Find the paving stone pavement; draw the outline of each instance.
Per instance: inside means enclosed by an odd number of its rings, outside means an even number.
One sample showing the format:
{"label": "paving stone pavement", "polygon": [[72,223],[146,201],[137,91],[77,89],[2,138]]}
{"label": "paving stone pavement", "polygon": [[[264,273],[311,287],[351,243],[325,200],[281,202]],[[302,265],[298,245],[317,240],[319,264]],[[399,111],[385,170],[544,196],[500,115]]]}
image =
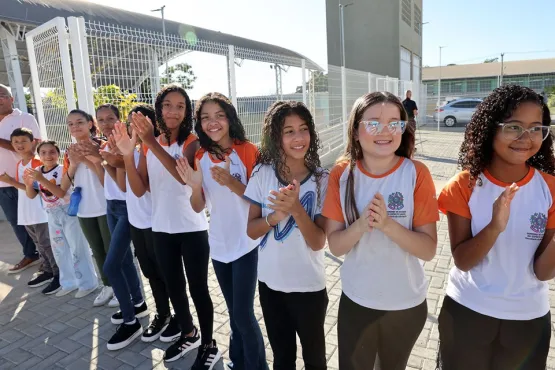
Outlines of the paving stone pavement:
{"label": "paving stone pavement", "polygon": [[[148,344],[138,340],[126,349],[118,351],[108,351],[105,344],[116,328],[109,320],[114,309],[104,307],[92,308],[93,295],[82,299],[75,299],[71,296],[59,298],[43,296],[37,291],[25,288],[29,273],[21,277],[6,274],[7,267],[18,257],[18,247],[14,237],[6,223],[0,223],[0,346],[0,369],[189,369],[195,357],[195,352],[174,363],[166,364],[162,362],[163,351],[168,346],[160,342]],[[429,281],[428,300],[428,319],[411,355],[407,369],[434,370],[438,343],[437,316],[441,307],[448,272],[453,263],[451,258],[446,219],[443,215],[438,225],[438,248],[436,257],[424,266]],[[428,165],[438,188],[456,173],[456,158],[462,137],[460,130],[436,132],[428,129],[417,133],[417,158]],[[337,317],[341,286],[339,278],[340,259],[326,258],[327,287],[329,296],[328,312],[325,324],[328,362],[330,370],[338,370],[337,339]],[[212,268],[210,268],[209,284],[215,309],[215,338],[227,362],[230,329],[226,306]],[[147,303],[151,309],[155,307],[148,281],[142,279]],[[255,311],[265,336],[265,328],[260,306],[255,298]],[[555,345],[553,341],[547,368],[555,370]],[[266,339],[267,357],[271,367],[272,352]],[[144,328],[154,314],[141,320]],[[297,369],[303,369],[302,361],[298,360]],[[550,283],[551,295],[555,295],[554,286]],[[224,370],[222,361],[215,369]]]}

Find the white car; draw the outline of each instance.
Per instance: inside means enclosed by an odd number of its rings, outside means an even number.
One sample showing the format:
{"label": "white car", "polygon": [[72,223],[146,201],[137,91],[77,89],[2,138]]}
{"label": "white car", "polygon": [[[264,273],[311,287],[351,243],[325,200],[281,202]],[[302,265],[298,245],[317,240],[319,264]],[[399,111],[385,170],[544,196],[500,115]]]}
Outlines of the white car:
{"label": "white car", "polygon": [[443,122],[446,127],[453,127],[460,123],[468,123],[472,117],[478,106],[482,101],[481,99],[473,98],[467,98],[463,99],[458,99],[450,102],[435,110],[433,117],[434,121],[438,121],[438,117]]}

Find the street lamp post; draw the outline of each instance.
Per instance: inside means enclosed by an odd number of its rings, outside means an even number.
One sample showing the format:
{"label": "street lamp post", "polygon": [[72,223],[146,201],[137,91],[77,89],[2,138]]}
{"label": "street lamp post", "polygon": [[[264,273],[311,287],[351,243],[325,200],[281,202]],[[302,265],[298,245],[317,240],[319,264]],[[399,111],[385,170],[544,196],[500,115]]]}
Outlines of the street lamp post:
{"label": "street lamp post", "polygon": [[339,5],[340,11],[340,29],[341,43],[342,53],[341,51],[342,59],[342,66],[346,68],[345,61],[345,38],[344,17],[344,9],[348,7],[349,6],[354,5],[354,3],[350,3],[344,5],[340,3]]}
{"label": "street lamp post", "polygon": [[447,46],[439,46],[439,72],[438,93],[438,116],[437,127],[437,131],[440,131],[440,127],[441,113],[440,109],[441,105],[441,72],[442,64],[441,59],[442,53],[442,49],[446,47]]}
{"label": "street lamp post", "polygon": [[168,70],[168,59],[167,44],[165,28],[165,23],[164,10],[166,6],[164,5],[157,9],[151,11],[154,12],[158,12],[158,10],[161,14],[162,22],[162,26],[164,42],[164,51],[166,55],[164,56],[165,58],[165,69],[166,77],[169,81]]}

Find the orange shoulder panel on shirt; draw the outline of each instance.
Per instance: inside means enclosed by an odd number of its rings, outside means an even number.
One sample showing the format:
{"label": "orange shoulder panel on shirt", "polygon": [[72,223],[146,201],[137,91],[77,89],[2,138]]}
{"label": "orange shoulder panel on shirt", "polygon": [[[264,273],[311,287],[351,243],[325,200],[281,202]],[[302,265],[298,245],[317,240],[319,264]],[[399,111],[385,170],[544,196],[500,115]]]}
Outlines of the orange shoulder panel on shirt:
{"label": "orange shoulder panel on shirt", "polygon": [[31,168],[35,169],[36,168],[42,165],[42,162],[37,158],[33,158],[31,161]]}
{"label": "orange shoulder panel on shirt", "polygon": [[471,181],[469,171],[462,171],[453,177],[445,186],[442,190],[438,199],[439,209],[442,213],[446,214],[449,212],[456,214],[465,218],[470,219],[471,215],[468,204],[471,196],[474,184]]}
{"label": "orange shoulder panel on shirt", "polygon": [[434,182],[429,170],[426,165],[418,161],[412,160],[416,170],[416,182],[414,190],[414,202],[413,227],[417,227],[436,222],[439,220],[438,206]]}
{"label": "orange shoulder panel on shirt", "polygon": [[184,155],[186,150],[189,145],[198,140],[198,138],[195,134],[191,133],[186,139],[183,144],[182,153],[182,155]]}
{"label": "orange shoulder panel on shirt", "polygon": [[548,211],[548,219],[546,227],[548,229],[555,229],[555,177],[553,176],[540,171],[538,171],[542,176],[542,177],[547,184],[551,194],[552,198],[552,202],[551,206]]}
{"label": "orange shoulder panel on shirt", "polygon": [[[203,148],[199,148],[195,154],[195,160],[196,158],[197,159],[200,161],[206,152],[207,151]],[[195,161],[193,164],[193,168],[196,172],[197,169],[196,162],[196,160]]]}
{"label": "orange shoulder panel on shirt", "polygon": [[247,183],[250,178],[257,159],[258,151],[257,146],[250,142],[245,142],[245,143],[234,145],[234,149],[235,149],[240,159],[244,165],[246,169],[247,175]]}
{"label": "orange shoulder panel on shirt", "polygon": [[20,161],[18,161],[16,165],[15,176],[15,180],[19,182],[19,166],[21,165],[22,161],[21,159]]}
{"label": "orange shoulder panel on shirt", "polygon": [[345,221],[341,204],[340,181],[342,175],[349,164],[348,162],[342,162],[334,166],[331,171],[328,180],[328,185],[323,207],[322,211],[322,215],[327,218],[334,220],[338,222],[345,223]]}

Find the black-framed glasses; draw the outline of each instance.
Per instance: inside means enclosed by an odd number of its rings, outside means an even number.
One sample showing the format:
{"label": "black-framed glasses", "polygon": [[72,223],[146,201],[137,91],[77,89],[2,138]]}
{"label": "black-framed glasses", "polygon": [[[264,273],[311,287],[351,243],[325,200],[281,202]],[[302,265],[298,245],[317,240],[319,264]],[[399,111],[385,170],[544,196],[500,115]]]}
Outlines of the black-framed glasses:
{"label": "black-framed glasses", "polygon": [[519,123],[515,122],[506,122],[497,124],[502,128],[502,132],[505,139],[514,141],[519,139],[523,136],[525,132],[528,132],[529,136],[532,141],[542,141],[546,139],[549,135],[550,127],[546,126],[537,126],[531,127],[527,129],[523,128]]}
{"label": "black-framed glasses", "polygon": [[371,135],[377,135],[381,134],[385,127],[388,131],[391,135],[404,134],[406,127],[406,121],[394,121],[387,124],[383,124],[377,121],[360,121],[365,127],[366,131]]}

